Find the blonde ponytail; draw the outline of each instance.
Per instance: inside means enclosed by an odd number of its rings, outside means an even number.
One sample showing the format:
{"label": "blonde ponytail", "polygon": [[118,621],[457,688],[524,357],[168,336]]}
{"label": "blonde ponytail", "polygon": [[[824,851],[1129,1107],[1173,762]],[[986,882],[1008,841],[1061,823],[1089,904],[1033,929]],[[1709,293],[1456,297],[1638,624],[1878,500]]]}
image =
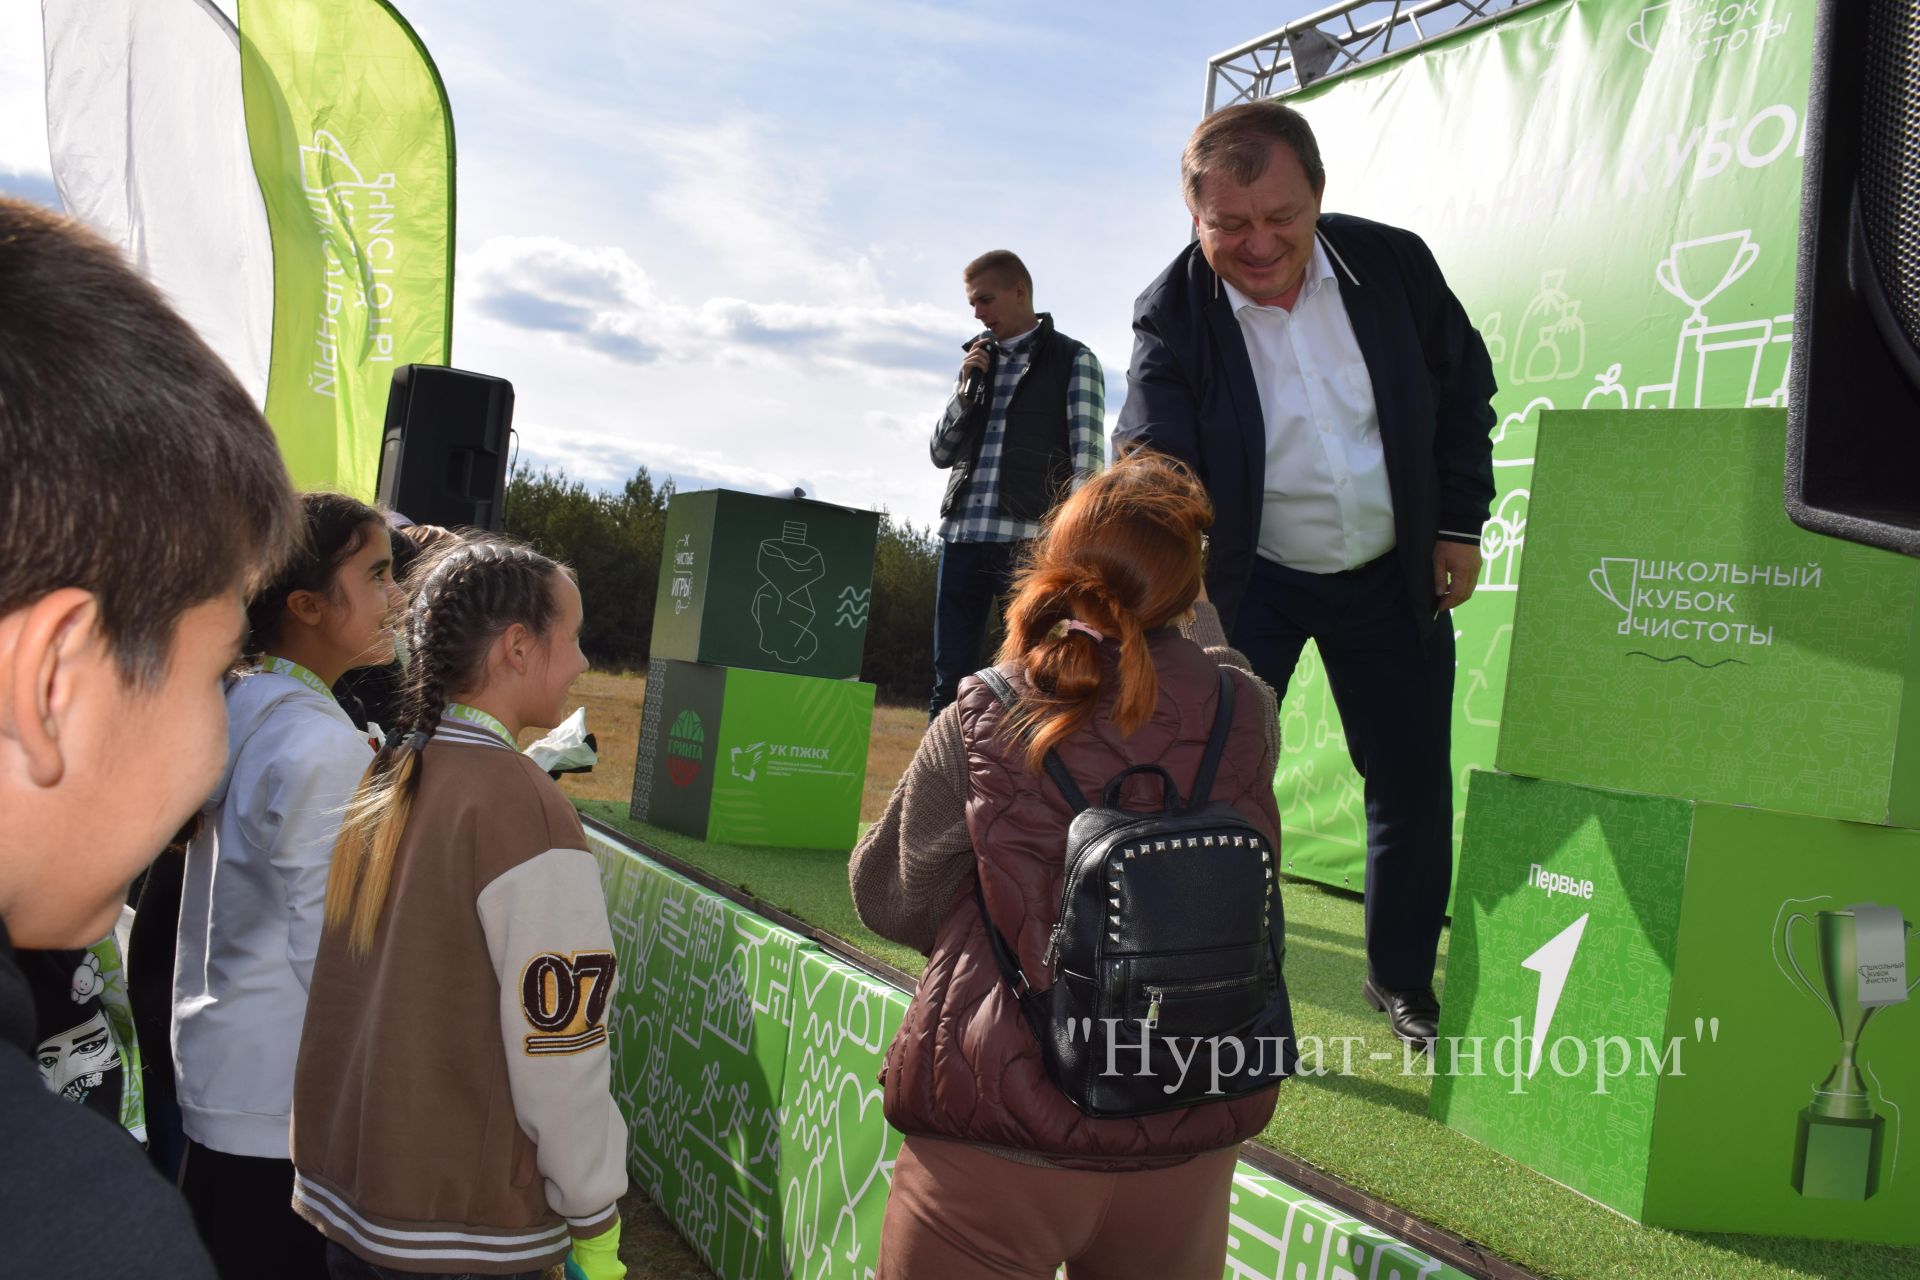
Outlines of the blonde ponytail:
{"label": "blonde ponytail", "polygon": [[408,820],[418,782],[420,750],[406,743],[382,748],[363,777],[348,808],[333,849],[324,910],[326,929],[349,928],[349,952],[363,956],[369,954],[390,886],[396,852]]}

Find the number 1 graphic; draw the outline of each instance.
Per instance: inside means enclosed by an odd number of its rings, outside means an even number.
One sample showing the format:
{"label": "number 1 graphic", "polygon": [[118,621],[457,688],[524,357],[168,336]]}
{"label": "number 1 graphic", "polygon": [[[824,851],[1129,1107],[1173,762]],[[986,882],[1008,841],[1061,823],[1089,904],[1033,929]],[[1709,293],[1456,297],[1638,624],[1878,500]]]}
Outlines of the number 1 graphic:
{"label": "number 1 graphic", "polygon": [[1531,1078],[1537,1071],[1553,1017],[1564,990],[1567,977],[1590,914],[1586,913],[1521,962],[1523,967],[1539,974],[1540,980],[1534,1017],[1534,1034],[1526,1077]]}

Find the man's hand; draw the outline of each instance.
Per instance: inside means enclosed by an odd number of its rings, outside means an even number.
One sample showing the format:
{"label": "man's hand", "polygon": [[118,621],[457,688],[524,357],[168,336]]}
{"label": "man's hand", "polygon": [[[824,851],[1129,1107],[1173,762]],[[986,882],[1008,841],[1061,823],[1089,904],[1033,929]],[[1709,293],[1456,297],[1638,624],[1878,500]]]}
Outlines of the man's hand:
{"label": "man's hand", "polygon": [[956,388],[964,385],[970,373],[977,373],[983,380],[986,376],[990,358],[990,343],[981,340],[972,347],[963,361],[957,379]]}
{"label": "man's hand", "polygon": [[1482,558],[1478,548],[1469,544],[1442,540],[1436,542],[1433,555],[1433,583],[1436,617],[1439,610],[1455,608],[1469,599],[1474,592],[1482,565]]}

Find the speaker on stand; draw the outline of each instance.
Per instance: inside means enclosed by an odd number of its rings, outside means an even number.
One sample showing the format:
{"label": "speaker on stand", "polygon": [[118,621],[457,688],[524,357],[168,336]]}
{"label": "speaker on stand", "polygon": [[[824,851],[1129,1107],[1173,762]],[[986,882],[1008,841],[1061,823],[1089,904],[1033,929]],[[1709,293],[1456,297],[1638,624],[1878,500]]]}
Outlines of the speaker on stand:
{"label": "speaker on stand", "polygon": [[377,482],[377,496],[380,506],[403,514],[416,523],[500,531],[506,483],[514,392],[508,380],[441,366],[417,364],[398,367],[392,379]]}
{"label": "speaker on stand", "polygon": [[1807,118],[1786,470],[1786,508],[1791,519],[1810,530],[1920,557],[1920,0],[1823,0],[1818,12]]}

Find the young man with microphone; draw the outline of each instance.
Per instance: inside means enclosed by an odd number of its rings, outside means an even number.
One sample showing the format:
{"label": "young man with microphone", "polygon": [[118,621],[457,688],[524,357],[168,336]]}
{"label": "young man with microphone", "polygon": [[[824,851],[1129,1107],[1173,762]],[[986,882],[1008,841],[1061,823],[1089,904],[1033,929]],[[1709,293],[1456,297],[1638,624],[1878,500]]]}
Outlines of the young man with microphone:
{"label": "young man with microphone", "polygon": [[1052,505],[1104,464],[1104,374],[1091,349],[1055,329],[1050,315],[1033,311],[1031,276],[1019,258],[1008,250],[993,250],[973,260],[962,272],[967,299],[984,332],[969,340],[954,391],[930,440],[933,465],[952,472],[941,508],[942,549],[937,578],[934,653],[936,679],[929,707],[930,719],[954,699],[960,679],[977,669],[993,600],[1005,595],[1020,552]]}

